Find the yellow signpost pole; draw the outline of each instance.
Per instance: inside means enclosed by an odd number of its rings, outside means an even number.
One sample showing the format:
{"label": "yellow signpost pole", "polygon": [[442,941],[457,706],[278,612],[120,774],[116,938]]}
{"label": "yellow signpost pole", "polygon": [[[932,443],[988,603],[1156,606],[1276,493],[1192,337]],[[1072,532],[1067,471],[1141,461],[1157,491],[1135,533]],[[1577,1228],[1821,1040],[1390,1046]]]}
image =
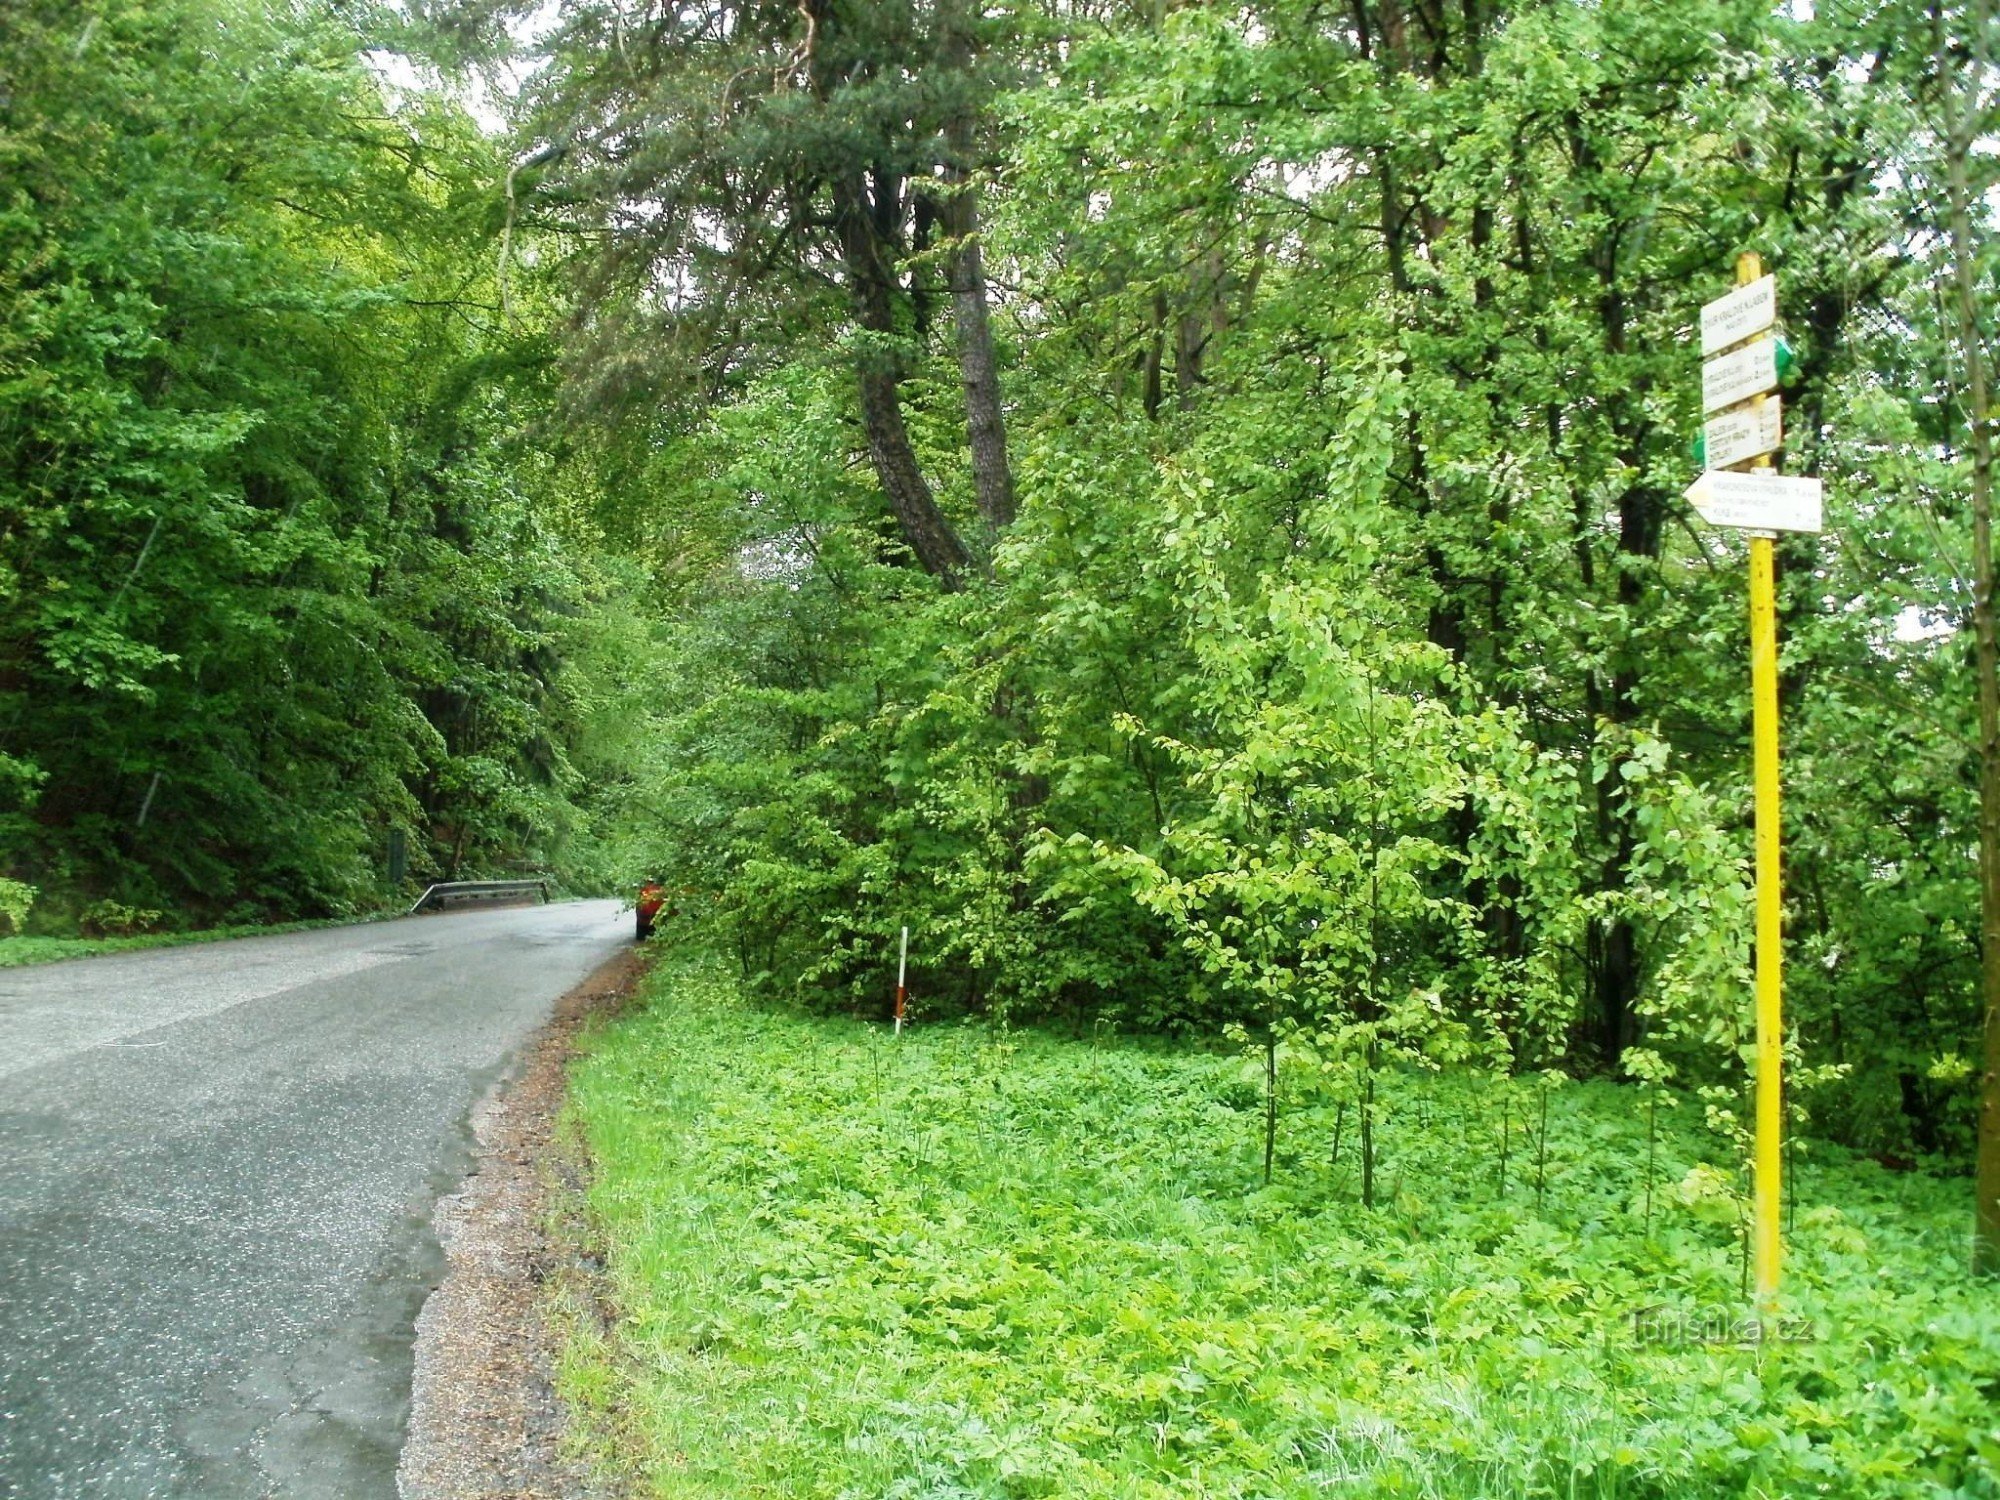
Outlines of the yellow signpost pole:
{"label": "yellow signpost pole", "polygon": [[[1752,532],[1749,541],[1756,881],[1755,974],[1756,1077],[1753,1176],[1753,1269],[1757,1300],[1765,1313],[1774,1312],[1779,1294],[1781,1257],[1782,1013],[1782,936],[1778,714],[1778,665],[1773,532]],[[1736,283],[1745,286],[1762,276],[1761,260],[1752,252],[1737,258]],[[1768,458],[1757,460],[1754,469],[1767,471],[1772,467]]]}

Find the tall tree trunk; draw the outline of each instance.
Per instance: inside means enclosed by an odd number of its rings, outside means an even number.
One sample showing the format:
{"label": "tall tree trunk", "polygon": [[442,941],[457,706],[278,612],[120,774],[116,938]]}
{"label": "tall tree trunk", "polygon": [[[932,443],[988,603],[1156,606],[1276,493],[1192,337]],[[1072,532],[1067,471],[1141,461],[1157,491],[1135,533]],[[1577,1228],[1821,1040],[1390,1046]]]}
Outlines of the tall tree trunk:
{"label": "tall tree trunk", "polygon": [[891,278],[877,227],[881,204],[872,208],[862,179],[859,174],[842,180],[836,190],[836,218],[856,319],[872,340],[862,351],[857,366],[861,411],[872,461],[890,507],[921,566],[953,589],[970,559],[954,528],[939,508],[917,462],[900,409],[901,360],[892,347],[896,335]]}
{"label": "tall tree trunk", "polygon": [[[945,170],[950,193],[945,206],[945,225],[954,242],[949,262],[955,333],[967,420],[969,449],[979,510],[989,527],[999,532],[1015,519],[1016,505],[1008,453],[1000,387],[989,314],[988,292],[979,233],[978,187],[972,171],[974,125],[969,109],[953,118],[947,130],[951,159]],[[955,48],[969,51],[969,43],[957,42]]]}
{"label": "tall tree trunk", "polygon": [[[1638,997],[1644,967],[1636,925],[1628,913],[1617,909],[1606,920],[1600,967],[1593,986],[1597,1001],[1598,1043],[1603,1061],[1614,1068],[1639,1037]],[[1619,499],[1617,595],[1626,624],[1641,618],[1646,600],[1639,564],[1658,557],[1665,496],[1648,486],[1632,486]],[[1637,828],[1630,787],[1619,768],[1627,753],[1622,745],[1614,752],[1614,766],[1597,785],[1598,827],[1609,848],[1599,883],[1603,892],[1624,893],[1637,849]],[[1628,636],[1619,642],[1604,709],[1606,719],[1621,730],[1638,720],[1639,655]],[[1637,422],[1620,430],[1626,458],[1635,471],[1644,447]],[[1623,352],[1624,329],[1622,310],[1604,314],[1611,348]]]}
{"label": "tall tree trunk", "polygon": [[1177,408],[1183,411],[1193,410],[1197,388],[1205,381],[1202,365],[1207,343],[1206,322],[1197,312],[1181,313],[1175,324],[1174,366]]}
{"label": "tall tree trunk", "polygon": [[[1632,483],[1619,497],[1614,582],[1622,625],[1613,641],[1608,683],[1592,672],[1586,677],[1586,701],[1593,724],[1602,716],[1618,739],[1611,752],[1613,764],[1597,784],[1595,818],[1603,853],[1598,882],[1601,893],[1619,895],[1627,890],[1638,839],[1635,813],[1621,769],[1627,754],[1623,733],[1638,720],[1642,654],[1631,637],[1648,604],[1644,570],[1658,558],[1668,496],[1654,486]],[[1602,1062],[1615,1068],[1639,1032],[1638,998],[1645,961],[1634,920],[1614,905],[1594,954],[1598,961],[1587,985],[1597,1003],[1592,1023]],[[1580,114],[1572,112],[1566,123],[1571,161],[1579,181],[1589,187],[1608,224],[1589,256],[1598,279],[1597,315],[1606,354],[1618,359],[1628,354],[1629,310],[1618,263],[1620,217],[1615,200],[1601,187],[1609,172]],[[1622,391],[1610,408],[1608,425],[1627,473],[1645,474],[1651,422],[1645,390],[1635,385]],[[1575,537],[1586,580],[1596,576],[1588,561],[1593,499],[1582,492],[1574,496]]]}
{"label": "tall tree trunk", "polygon": [[1187,301],[1175,324],[1174,366],[1178,409],[1192,411],[1199,388],[1210,382],[1206,369],[1209,348],[1229,330],[1231,277],[1228,263],[1220,247],[1214,247],[1198,260],[1190,259],[1186,273]]}
{"label": "tall tree trunk", "polygon": [[2000,1276],[2000,627],[1996,627],[1994,562],[1992,546],[1992,439],[1985,351],[1980,326],[1968,161],[1979,131],[1991,17],[1989,4],[1977,3],[1968,8],[1974,66],[1947,142],[1946,162],[1958,340],[1969,400],[1968,421],[1972,457],[1973,565],[1973,616],[1978,687],[1980,780],[1979,855],[1981,906],[1981,982],[1985,1022],[1984,1055],[1980,1079],[1973,1262],[1975,1272]]}
{"label": "tall tree trunk", "polygon": [[975,172],[977,108],[974,72],[976,8],[948,3],[940,8],[942,65],[962,92],[945,123],[947,193],[943,208],[944,225],[953,242],[947,264],[977,506],[987,526],[996,533],[1012,524],[1016,511],[980,238],[979,189]]}
{"label": "tall tree trunk", "polygon": [[1156,288],[1153,298],[1151,332],[1144,359],[1142,402],[1146,417],[1150,422],[1158,419],[1163,396],[1163,376],[1165,329],[1168,318],[1168,307],[1164,291]]}
{"label": "tall tree trunk", "polygon": [[967,419],[969,443],[978,507],[987,524],[997,531],[1012,525],[1016,509],[980,242],[977,190],[964,167],[954,167],[950,174],[953,189],[948,222],[955,240],[950,271],[955,331]]}

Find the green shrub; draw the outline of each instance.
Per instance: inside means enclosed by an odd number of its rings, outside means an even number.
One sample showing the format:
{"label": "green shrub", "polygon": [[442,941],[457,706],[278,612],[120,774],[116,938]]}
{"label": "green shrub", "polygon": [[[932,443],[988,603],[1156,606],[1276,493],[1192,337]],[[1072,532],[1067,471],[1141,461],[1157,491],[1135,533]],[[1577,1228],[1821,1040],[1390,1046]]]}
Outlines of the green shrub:
{"label": "green shrub", "polygon": [[156,909],[125,905],[106,898],[86,906],[79,915],[78,928],[87,937],[132,937],[152,931],[161,921],[163,913]]}
{"label": "green shrub", "polygon": [[16,936],[24,930],[27,917],[38,893],[35,887],[16,880],[0,878],[0,917]]}

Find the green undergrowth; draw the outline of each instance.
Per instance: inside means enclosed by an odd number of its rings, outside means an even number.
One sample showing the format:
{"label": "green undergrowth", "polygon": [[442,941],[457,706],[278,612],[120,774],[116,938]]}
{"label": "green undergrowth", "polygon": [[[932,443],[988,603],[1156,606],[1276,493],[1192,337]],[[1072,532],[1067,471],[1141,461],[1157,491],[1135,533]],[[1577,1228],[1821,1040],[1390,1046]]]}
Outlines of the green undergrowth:
{"label": "green undergrowth", "polygon": [[187,931],[161,932],[106,938],[76,938],[30,935],[0,938],[0,968],[20,967],[138,950],[297,932],[378,920],[389,913],[368,916],[307,920],[276,924],[242,924]]}
{"label": "green undergrowth", "polygon": [[1448,1077],[1390,1076],[1380,1131],[1382,1206],[1356,1203],[1352,1118],[1333,1162],[1334,1110],[1295,1111],[1283,1120],[1275,1182],[1262,1184],[1261,1108],[1234,1057],[1101,1038],[1089,1041],[962,1024],[885,1029],[748,1005],[720,969],[683,955],[654,972],[643,1005],[597,1037],[575,1074],[571,1115],[596,1163],[589,1215],[606,1253],[610,1318],[573,1330],[560,1375],[601,1461],[657,1496],[907,1497],[1426,1496],[1483,1497],[2000,1496],[2000,1295],[1964,1280],[1970,1193],[1961,1184],[1844,1159],[1806,1161],[1790,1240],[1783,1340],[1736,1344],[1744,1309],[1735,1209],[1701,1165],[1711,1143],[1685,1108],[1661,1125],[1649,1234],[1645,1129],[1629,1089],[1588,1084],[1552,1094],[1545,1154],[1513,1124],[1505,1193],[1491,1084]]}

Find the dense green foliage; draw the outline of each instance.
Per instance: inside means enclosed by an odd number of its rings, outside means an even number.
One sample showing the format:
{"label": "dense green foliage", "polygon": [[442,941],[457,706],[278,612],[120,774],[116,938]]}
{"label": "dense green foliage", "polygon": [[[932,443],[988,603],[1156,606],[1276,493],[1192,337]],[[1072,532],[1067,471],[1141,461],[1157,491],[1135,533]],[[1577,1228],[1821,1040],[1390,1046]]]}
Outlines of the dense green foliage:
{"label": "dense green foliage", "polygon": [[56,925],[104,899],[172,921],[350,911],[384,899],[389,831],[405,830],[413,879],[527,864],[587,876],[588,852],[568,836],[578,820],[579,644],[610,585],[588,555],[562,538],[565,491],[577,483],[536,428],[551,403],[548,311],[523,310],[536,327],[502,322],[493,277],[503,156],[460,110],[431,95],[392,99],[362,62],[363,35],[329,8],[210,0],[75,5],[29,0],[9,6],[0,36],[0,871],[41,893],[39,916]]}
{"label": "dense green foliage", "polygon": [[678,960],[653,975],[644,1010],[601,1035],[575,1077],[573,1112],[599,1167],[589,1203],[609,1242],[613,1339],[585,1324],[567,1359],[564,1388],[595,1411],[601,1440],[659,1496],[1200,1496],[1731,1497],[2000,1495],[2000,1319],[1961,1274],[1965,1190],[1834,1156],[1809,1168],[1795,1222],[1787,1341],[1740,1347],[1738,1207],[1692,1110],[1674,1111],[1649,1164],[1644,1130],[1619,1088],[1595,1083],[1556,1092],[1539,1136],[1515,1124],[1510,1166],[1493,1084],[1404,1076],[1383,1092],[1384,1167],[1394,1187],[1375,1214],[1356,1206],[1354,1134],[1323,1117],[1271,1188],[1260,1187],[1258,1091],[1225,1056],[971,1024],[904,1032],[745,1004],[717,964]]}
{"label": "dense green foliage", "polygon": [[[1492,1069],[1657,1074],[1737,1093],[1747,992],[1748,706],[1741,537],[1701,527],[1681,498],[1699,419],[1693,318],[1751,246],[1776,270],[1799,369],[1785,393],[1789,468],[1827,479],[1828,531],[1781,542],[1790,1008],[1800,1060],[1836,1090],[1818,1125],[1871,1150],[1964,1156],[1973,1136],[1980,1020],[1966,510],[1952,348],[1936,302],[1938,129],[1972,22],[1950,8],[1607,4],[994,7],[970,23],[948,4],[881,7],[697,7],[709,25],[653,25],[604,0],[567,4],[530,90],[539,211],[574,232],[590,301],[576,366],[603,400],[637,382],[618,440],[656,498],[636,524],[681,591],[621,827],[761,987],[842,1006],[883,1004],[899,928],[908,925],[923,1004],[1223,1030],[1353,1087],[1387,1059],[1446,1054]],[[1018,520],[992,524],[963,325],[938,316],[943,280],[964,300],[950,205],[976,196]],[[911,518],[906,458],[971,561],[956,565]],[[865,189],[869,234],[842,238],[843,204]]]}

